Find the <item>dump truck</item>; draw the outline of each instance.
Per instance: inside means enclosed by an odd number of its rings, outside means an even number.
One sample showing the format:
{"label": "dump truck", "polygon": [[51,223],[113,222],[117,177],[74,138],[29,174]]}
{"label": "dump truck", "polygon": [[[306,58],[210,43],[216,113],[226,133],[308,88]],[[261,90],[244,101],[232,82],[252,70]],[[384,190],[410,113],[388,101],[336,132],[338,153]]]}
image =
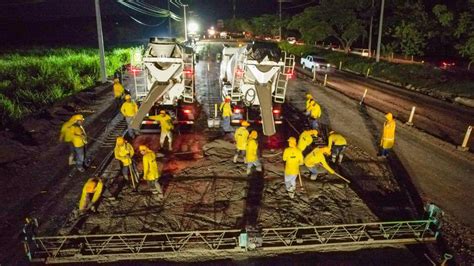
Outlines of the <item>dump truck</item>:
{"label": "dump truck", "polygon": [[141,132],[154,131],[159,127],[157,122],[146,117],[159,114],[159,111],[163,109],[167,111],[173,119],[174,123],[192,125],[196,119],[199,112],[195,98],[194,65],[194,52],[192,48],[183,45],[179,43],[173,38],[163,38],[153,37],[149,42],[143,53],[141,63],[134,67],[134,86],[130,92],[133,98],[139,105],[139,110],[132,122],[132,127],[136,130],[140,130]]}
{"label": "dump truck", "polygon": [[285,102],[286,92],[288,81],[294,73],[295,60],[293,55],[288,55],[280,50],[276,43],[264,42],[253,42],[239,48],[233,47],[223,47],[222,58],[220,69],[220,81],[223,98],[230,96],[233,109],[233,114],[231,121],[233,125],[239,124],[243,119],[247,120],[251,123],[262,124],[263,131],[264,135],[270,136],[276,133],[276,129],[275,125],[283,123],[283,105]]}

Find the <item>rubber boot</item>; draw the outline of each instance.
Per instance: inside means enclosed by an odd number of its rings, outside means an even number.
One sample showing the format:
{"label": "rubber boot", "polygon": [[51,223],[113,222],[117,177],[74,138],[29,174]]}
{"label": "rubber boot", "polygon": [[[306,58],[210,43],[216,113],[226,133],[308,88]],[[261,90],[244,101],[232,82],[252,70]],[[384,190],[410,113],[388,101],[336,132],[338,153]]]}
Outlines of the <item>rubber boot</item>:
{"label": "rubber boot", "polygon": [[262,172],[262,166],[261,165],[256,167],[256,171],[261,172]]}
{"label": "rubber boot", "polygon": [[295,196],[295,192],[296,188],[293,186],[288,190],[288,194],[291,199],[293,199]]}
{"label": "rubber boot", "polygon": [[71,153],[69,156],[68,161],[69,165],[75,165],[76,164],[74,158],[74,154]]}
{"label": "rubber boot", "polygon": [[251,168],[247,168],[246,173],[248,175],[250,175],[251,172]]}
{"label": "rubber boot", "polygon": [[310,180],[314,180],[313,181],[317,179],[318,175],[316,174],[311,174],[310,179]]}
{"label": "rubber boot", "polygon": [[235,154],[233,158],[233,163],[237,163],[238,155],[239,154]]}
{"label": "rubber boot", "polygon": [[339,164],[341,164],[344,156],[343,154],[340,154],[338,160]]}
{"label": "rubber boot", "polygon": [[335,163],[336,163],[336,159],[337,155],[335,154],[333,154],[332,157],[332,162]]}

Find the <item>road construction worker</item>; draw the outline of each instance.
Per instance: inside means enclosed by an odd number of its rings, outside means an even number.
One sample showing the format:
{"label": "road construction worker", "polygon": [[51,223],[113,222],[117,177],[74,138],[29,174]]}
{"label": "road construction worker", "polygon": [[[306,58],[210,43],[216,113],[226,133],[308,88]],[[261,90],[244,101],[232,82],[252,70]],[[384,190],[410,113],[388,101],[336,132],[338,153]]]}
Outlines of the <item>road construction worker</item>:
{"label": "road construction worker", "polygon": [[134,130],[131,126],[132,121],[134,117],[138,111],[138,106],[133,100],[132,102],[131,96],[127,94],[127,95],[124,96],[125,101],[122,105],[120,110],[122,114],[125,118],[127,123],[127,132],[132,139],[135,138],[135,134]]}
{"label": "road construction worker", "polygon": [[310,129],[312,130],[306,130],[301,133],[298,140],[298,146],[297,144],[298,150],[299,148],[302,153],[309,145],[311,145],[314,139],[314,138],[318,136],[318,131],[314,129]]}
{"label": "road construction worker", "polygon": [[393,147],[395,138],[395,135],[396,123],[391,113],[387,113],[385,116],[386,120],[384,124],[383,129],[382,135],[380,143],[381,149],[380,155],[383,157],[387,157],[389,152]]}
{"label": "road construction worker", "polygon": [[248,176],[251,172],[252,167],[255,166],[257,171],[262,171],[262,166],[258,157],[258,144],[257,139],[258,135],[257,131],[253,130],[249,135],[247,142],[246,151],[247,172]]}
{"label": "road construction worker", "polygon": [[113,90],[114,96],[114,100],[116,108],[119,109],[121,105],[122,100],[125,90],[121,83],[120,85],[120,80],[117,78],[116,78],[112,81],[114,81]]}
{"label": "road construction worker", "polygon": [[306,97],[305,110],[307,111],[309,109],[311,100],[313,100],[313,96],[309,93],[306,93]]}
{"label": "road construction worker", "polygon": [[158,165],[156,160],[156,156],[155,152],[151,150],[145,145],[140,145],[139,148],[140,153],[143,155],[143,179],[147,181],[148,185],[152,191],[153,194],[159,194],[159,198],[163,198],[163,194],[160,185],[158,181],[160,174],[158,170]]}
{"label": "road construction worker", "polygon": [[231,100],[230,96],[226,96],[224,101],[225,102],[221,103],[220,108],[219,108],[222,113],[222,119],[223,119],[222,123],[222,127],[225,133],[229,133],[233,131],[233,129],[231,126],[231,119],[232,113]]}
{"label": "road construction worker", "polygon": [[103,183],[100,179],[99,177],[94,177],[89,179],[88,179],[83,188],[82,193],[79,204],[79,210],[82,212],[86,211],[89,209],[95,213],[96,209],[95,203],[97,202],[101,195],[103,188]]}
{"label": "road construction worker", "polygon": [[319,126],[319,120],[322,114],[321,108],[319,104],[315,101],[314,100],[310,101],[310,103],[309,112],[311,128],[313,129],[317,129]]}
{"label": "road construction worker", "polygon": [[161,110],[159,115],[153,116],[151,116],[148,118],[159,122],[161,127],[160,138],[160,146],[164,148],[164,144],[166,137],[168,140],[168,147],[169,151],[172,151],[172,131],[174,128],[173,122],[171,118],[166,112],[165,110]]}
{"label": "road construction worker", "polygon": [[234,155],[233,162],[237,164],[238,157],[242,154],[244,158],[244,162],[246,162],[245,155],[246,157],[246,152],[247,142],[249,135],[249,131],[246,129],[251,125],[245,120],[241,122],[241,127],[238,128],[235,133],[234,138],[236,142],[236,154]]}
{"label": "road construction worker", "polygon": [[296,187],[296,179],[300,172],[299,169],[300,165],[303,165],[304,161],[302,151],[297,148],[296,142],[296,138],[292,137],[288,138],[289,147],[284,150],[283,157],[283,161],[285,161],[285,170],[284,174],[285,186],[290,198],[294,198]]}
{"label": "road construction worker", "polygon": [[76,167],[78,171],[83,172],[85,171],[84,167],[85,153],[85,146],[87,143],[87,136],[84,128],[83,127],[84,117],[80,114],[72,116],[71,120],[72,124],[70,128],[70,132],[72,136],[72,143],[74,151],[74,160],[76,163]]}
{"label": "road construction worker", "polygon": [[304,163],[311,173],[311,180],[316,180],[318,175],[318,167],[322,166],[325,170],[331,174],[334,174],[335,172],[327,163],[324,155],[330,155],[330,148],[326,146],[324,147],[320,147],[316,148],[304,158]]}
{"label": "road construction worker", "polygon": [[332,131],[329,133],[328,142],[328,146],[331,150],[331,155],[333,164],[334,163],[336,163],[336,159],[340,164],[342,162],[344,150],[346,149],[347,143],[346,139],[340,134],[335,132],[336,131]]}
{"label": "road construction worker", "polygon": [[72,144],[72,137],[71,127],[74,122],[73,123],[72,116],[69,120],[64,123],[61,127],[59,139],[60,142],[64,142],[65,143],[69,146],[70,151],[69,160],[68,158],[69,164],[70,165],[71,165],[75,164],[74,159],[74,147]]}
{"label": "road construction worker", "polygon": [[126,180],[129,180],[129,173],[133,170],[129,168],[132,167],[132,158],[134,155],[134,150],[131,144],[126,141],[123,137],[117,137],[116,141],[116,145],[114,149],[114,155],[115,159],[119,160],[121,167],[121,172],[123,176]]}

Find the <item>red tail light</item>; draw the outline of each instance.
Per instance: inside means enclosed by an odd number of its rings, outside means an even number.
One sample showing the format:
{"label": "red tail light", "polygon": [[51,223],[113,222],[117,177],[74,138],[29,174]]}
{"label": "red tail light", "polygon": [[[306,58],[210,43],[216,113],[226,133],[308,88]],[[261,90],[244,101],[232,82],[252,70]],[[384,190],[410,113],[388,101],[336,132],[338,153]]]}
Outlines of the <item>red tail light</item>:
{"label": "red tail light", "polygon": [[281,110],[279,109],[273,109],[273,113],[276,114],[280,114],[281,112]]}
{"label": "red tail light", "polygon": [[188,69],[183,71],[184,73],[184,74],[188,75],[192,75],[193,74],[193,70],[192,69]]}
{"label": "red tail light", "polygon": [[242,111],[242,109],[238,108],[234,108],[234,111],[233,112],[237,114],[241,113]]}
{"label": "red tail light", "polygon": [[183,113],[187,114],[191,114],[192,112],[192,110],[188,109],[183,109]]}

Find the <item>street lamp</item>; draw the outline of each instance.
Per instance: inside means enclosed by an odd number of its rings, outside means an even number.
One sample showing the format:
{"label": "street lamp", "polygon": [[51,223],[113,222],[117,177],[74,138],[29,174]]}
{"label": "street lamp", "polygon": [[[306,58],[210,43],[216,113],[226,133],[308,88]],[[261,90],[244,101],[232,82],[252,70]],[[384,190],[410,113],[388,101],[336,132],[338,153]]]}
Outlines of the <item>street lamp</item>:
{"label": "street lamp", "polygon": [[188,24],[188,32],[191,34],[196,34],[199,29],[199,25],[196,22],[192,21]]}
{"label": "street lamp", "polygon": [[376,56],[376,62],[379,62],[380,60],[381,38],[382,36],[383,18],[384,10],[384,4],[385,0],[382,0],[381,3],[380,18],[379,25],[378,38]]}

